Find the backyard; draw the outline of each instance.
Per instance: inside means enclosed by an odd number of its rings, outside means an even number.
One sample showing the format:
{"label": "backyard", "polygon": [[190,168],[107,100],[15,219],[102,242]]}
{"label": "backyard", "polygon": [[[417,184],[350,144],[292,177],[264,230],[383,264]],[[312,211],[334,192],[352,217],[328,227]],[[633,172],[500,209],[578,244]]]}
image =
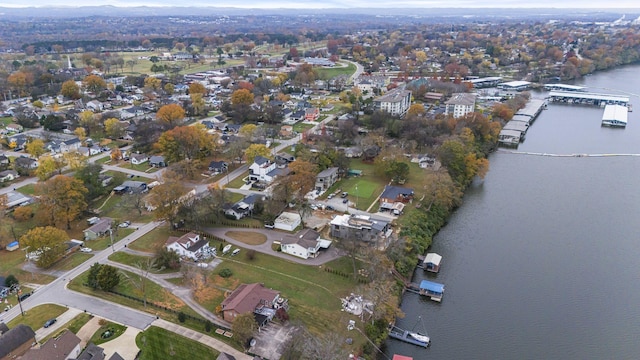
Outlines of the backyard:
{"label": "backyard", "polygon": [[139,333],[136,339],[136,344],[141,350],[139,360],[173,359],[178,360],[214,359],[220,354],[215,350],[210,348],[198,342],[173,333],[155,326],[152,326],[143,332]]}
{"label": "backyard", "polygon": [[367,210],[377,199],[384,189],[387,184],[386,180],[375,175],[374,170],[374,165],[365,163],[358,159],[351,159],[350,168],[356,170],[362,170],[362,176],[350,176],[339,181],[327,190],[323,196],[324,198],[338,189],[349,194],[349,198],[358,210]]}

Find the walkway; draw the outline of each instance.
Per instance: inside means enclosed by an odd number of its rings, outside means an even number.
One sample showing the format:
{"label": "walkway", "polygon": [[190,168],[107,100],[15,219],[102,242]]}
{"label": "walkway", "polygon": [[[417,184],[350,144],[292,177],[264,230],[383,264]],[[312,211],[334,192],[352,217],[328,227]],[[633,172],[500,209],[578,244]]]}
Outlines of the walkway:
{"label": "walkway", "polygon": [[123,334],[112,340],[99,345],[104,349],[105,359],[109,359],[116,351],[124,360],[134,360],[139,351],[139,349],[136,344],[135,340],[137,336],[141,331],[132,327],[128,327]]}
{"label": "walkway", "polygon": [[93,335],[100,327],[99,321],[103,318],[95,316],[89,320],[76,334],[81,341],[80,343],[80,347],[83,348],[87,345]]}
{"label": "walkway", "polygon": [[[221,319],[213,314],[208,310],[194,300],[190,289],[176,285],[165,280],[164,276],[158,276],[160,275],[150,273],[147,277],[150,280],[166,289],[179,298],[201,316],[206,319],[210,320],[212,323],[225,328],[231,328],[231,324]],[[112,266],[138,274],[140,270],[135,267],[115,262],[108,260],[107,263]]]}
{"label": "walkway", "polygon": [[242,360],[253,360],[254,357],[243,353],[228,345],[214,338],[209,336],[184,327],[161,319],[158,319],[151,324],[183,336],[190,339],[197,341],[200,343],[222,352],[226,353],[235,357],[235,359]]}

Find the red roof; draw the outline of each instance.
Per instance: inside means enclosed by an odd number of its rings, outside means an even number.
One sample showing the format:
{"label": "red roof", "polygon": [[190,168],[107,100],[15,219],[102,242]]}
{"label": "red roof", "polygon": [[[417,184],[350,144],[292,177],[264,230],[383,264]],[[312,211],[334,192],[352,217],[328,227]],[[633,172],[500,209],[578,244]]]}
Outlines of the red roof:
{"label": "red roof", "polygon": [[411,357],[400,355],[394,355],[392,360],[413,360],[413,358]]}
{"label": "red roof", "polygon": [[257,283],[251,284],[242,284],[227,297],[221,304],[223,311],[233,310],[240,314],[248,312],[253,312],[261,303],[266,303],[271,304],[278,297],[279,293],[273,290],[265,288],[263,284]]}

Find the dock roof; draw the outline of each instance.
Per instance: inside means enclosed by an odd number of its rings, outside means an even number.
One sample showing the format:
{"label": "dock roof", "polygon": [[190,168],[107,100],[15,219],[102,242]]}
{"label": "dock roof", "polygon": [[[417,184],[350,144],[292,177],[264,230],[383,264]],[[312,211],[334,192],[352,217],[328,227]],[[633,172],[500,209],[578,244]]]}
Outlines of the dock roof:
{"label": "dock roof", "polygon": [[618,105],[606,105],[604,111],[602,118],[603,121],[609,120],[610,121],[616,121],[621,122],[626,124],[628,121],[628,109],[626,106]]}
{"label": "dock roof", "polygon": [[629,96],[593,93],[581,92],[577,92],[555,91],[551,91],[549,94],[550,97],[557,97],[574,98],[592,100],[599,100],[620,102],[627,103],[629,102]]}
{"label": "dock roof", "polygon": [[520,121],[509,121],[503,128],[503,130],[514,130],[522,132],[526,132],[528,128],[528,124],[524,122]]}
{"label": "dock roof", "polygon": [[420,289],[422,290],[426,290],[430,292],[437,293],[443,293],[444,291],[444,285],[442,284],[429,281],[425,280],[422,280],[420,284]]}

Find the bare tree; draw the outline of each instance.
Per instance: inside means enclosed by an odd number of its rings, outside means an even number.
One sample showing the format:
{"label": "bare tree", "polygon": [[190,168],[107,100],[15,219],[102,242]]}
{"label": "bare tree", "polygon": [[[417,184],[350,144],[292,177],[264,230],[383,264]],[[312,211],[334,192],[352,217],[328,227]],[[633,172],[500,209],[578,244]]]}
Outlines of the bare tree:
{"label": "bare tree", "polygon": [[148,259],[135,263],[136,271],[132,277],[128,273],[122,272],[122,275],[138,290],[142,293],[144,306],[146,309],[147,303],[147,289],[148,275],[153,271],[162,270],[157,267],[157,263],[155,258],[148,258]]}

